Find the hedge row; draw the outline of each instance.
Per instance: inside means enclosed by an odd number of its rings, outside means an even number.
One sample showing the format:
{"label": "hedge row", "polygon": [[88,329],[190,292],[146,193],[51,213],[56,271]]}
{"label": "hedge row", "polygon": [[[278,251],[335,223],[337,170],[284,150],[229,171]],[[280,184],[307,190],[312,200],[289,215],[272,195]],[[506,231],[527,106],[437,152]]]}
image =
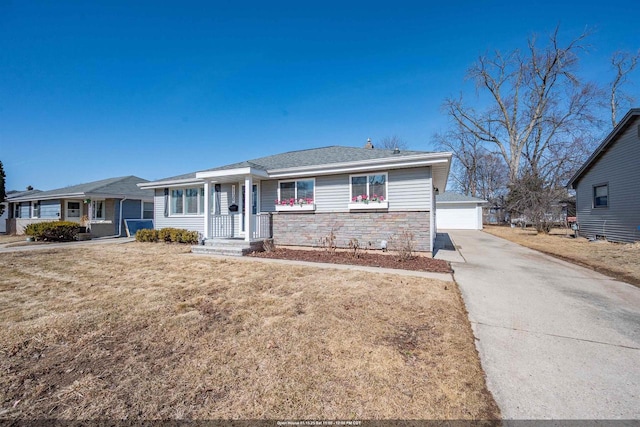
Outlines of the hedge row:
{"label": "hedge row", "polygon": [[191,231],[183,229],[169,228],[164,228],[159,230],[147,229],[142,229],[137,231],[135,237],[137,242],[159,242],[157,241],[190,244],[199,244],[199,233],[196,231]]}
{"label": "hedge row", "polygon": [[70,241],[75,240],[78,234],[85,231],[85,227],[81,226],[77,223],[66,221],[52,221],[48,222],[31,223],[24,228],[25,235],[32,236],[38,240],[61,241]]}

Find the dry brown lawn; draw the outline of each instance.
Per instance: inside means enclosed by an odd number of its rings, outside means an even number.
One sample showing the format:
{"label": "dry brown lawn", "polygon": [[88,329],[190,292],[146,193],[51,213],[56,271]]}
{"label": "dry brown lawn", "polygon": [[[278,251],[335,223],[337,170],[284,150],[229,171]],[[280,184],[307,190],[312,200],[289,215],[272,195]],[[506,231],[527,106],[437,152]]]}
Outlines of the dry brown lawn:
{"label": "dry brown lawn", "polygon": [[9,244],[9,243],[18,242],[25,242],[26,240],[26,236],[22,235],[19,236],[11,235],[0,234],[0,245]]}
{"label": "dry brown lawn", "polygon": [[486,388],[467,315],[456,284],[404,276],[286,266],[187,255],[188,248],[170,245],[134,243],[0,254],[0,418],[234,419],[323,419],[499,419],[499,409]]}
{"label": "dry brown lawn", "polygon": [[500,226],[485,226],[484,231],[519,244],[595,270],[627,282],[640,286],[640,243],[624,244],[601,241],[591,242],[584,238],[572,238],[573,233],[571,230],[559,229],[552,230],[550,234],[538,233],[533,229],[525,229]]}

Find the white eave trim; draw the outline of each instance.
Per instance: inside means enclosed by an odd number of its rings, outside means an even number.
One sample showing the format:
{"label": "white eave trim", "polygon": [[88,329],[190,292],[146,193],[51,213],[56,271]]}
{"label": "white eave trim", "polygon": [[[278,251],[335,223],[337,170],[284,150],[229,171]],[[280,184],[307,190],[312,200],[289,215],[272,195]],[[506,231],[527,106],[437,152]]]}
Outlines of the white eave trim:
{"label": "white eave trim", "polygon": [[483,204],[490,203],[487,201],[436,201],[436,203],[437,205],[442,204]]}
{"label": "white eave trim", "polygon": [[246,176],[250,175],[255,177],[264,178],[269,178],[269,175],[264,170],[248,167],[243,168],[227,169],[220,170],[206,171],[196,173],[196,178],[201,179],[222,178],[220,177],[238,176],[236,175]]}
{"label": "white eave trim", "polygon": [[142,189],[153,189],[169,187],[176,186],[197,185],[201,185],[203,183],[202,180],[195,178],[189,178],[187,179],[158,181],[146,183],[138,183],[137,186]]}
{"label": "white eave trim", "polygon": [[5,201],[14,203],[30,201],[36,201],[57,200],[62,199],[66,200],[71,199],[78,199],[82,200],[87,199],[97,200],[114,199],[123,199],[136,200],[153,201],[153,197],[149,196],[133,195],[98,193],[66,193],[64,194],[38,196],[38,194],[12,199],[8,199]]}

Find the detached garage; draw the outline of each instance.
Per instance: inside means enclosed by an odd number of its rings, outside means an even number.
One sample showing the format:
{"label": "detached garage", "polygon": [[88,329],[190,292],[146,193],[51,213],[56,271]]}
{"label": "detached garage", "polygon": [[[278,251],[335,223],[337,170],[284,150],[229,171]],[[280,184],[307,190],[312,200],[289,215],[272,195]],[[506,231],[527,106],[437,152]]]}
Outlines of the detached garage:
{"label": "detached garage", "polygon": [[473,229],[482,230],[482,207],[487,201],[478,198],[467,196],[461,194],[445,192],[436,196],[436,224],[438,229]]}

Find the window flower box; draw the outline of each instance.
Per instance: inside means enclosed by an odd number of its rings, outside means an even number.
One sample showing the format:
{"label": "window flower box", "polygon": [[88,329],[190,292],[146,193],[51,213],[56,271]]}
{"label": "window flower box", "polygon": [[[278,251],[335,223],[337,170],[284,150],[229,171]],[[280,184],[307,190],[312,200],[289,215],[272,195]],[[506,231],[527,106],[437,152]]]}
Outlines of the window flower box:
{"label": "window flower box", "polygon": [[276,211],[278,212],[282,211],[286,212],[307,211],[314,211],[315,209],[315,204],[311,203],[312,204],[294,205],[276,205]]}
{"label": "window flower box", "polygon": [[275,205],[276,211],[287,211],[291,212],[302,211],[315,211],[315,205],[314,200],[310,198],[299,199],[297,200],[292,198],[287,200],[276,200]]}
{"label": "window flower box", "polygon": [[365,202],[352,202],[348,204],[348,210],[387,210],[389,206],[388,201],[373,202],[375,201],[369,201]]}

